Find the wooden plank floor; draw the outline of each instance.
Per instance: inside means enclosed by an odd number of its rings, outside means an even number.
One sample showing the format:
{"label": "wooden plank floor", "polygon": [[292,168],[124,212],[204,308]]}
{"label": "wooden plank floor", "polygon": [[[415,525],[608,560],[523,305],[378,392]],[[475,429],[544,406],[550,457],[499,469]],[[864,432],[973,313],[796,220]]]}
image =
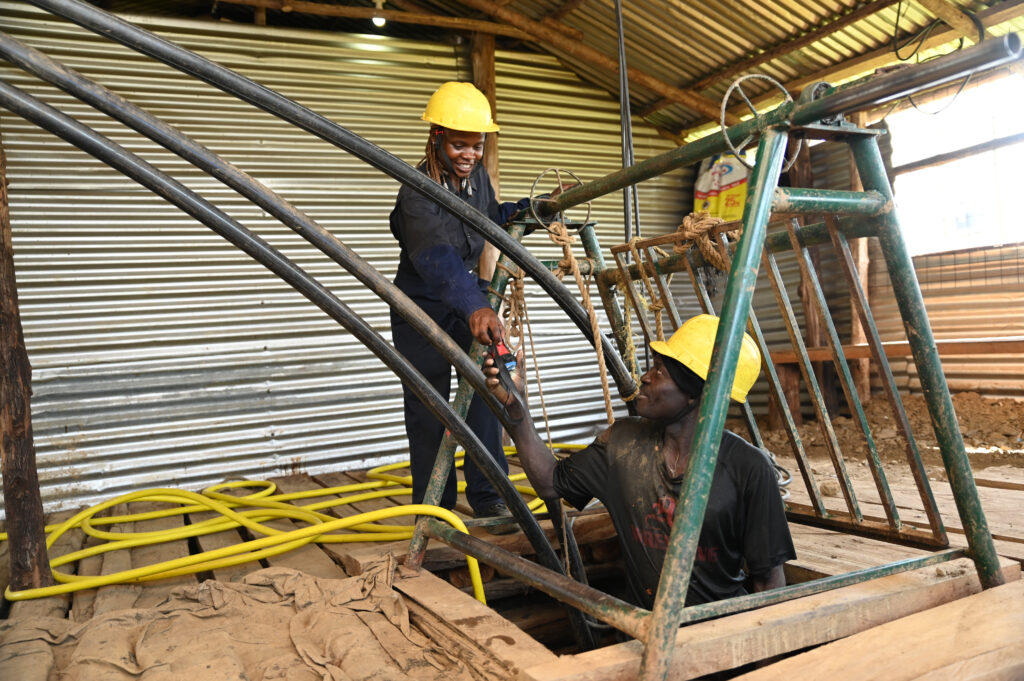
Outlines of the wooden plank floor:
{"label": "wooden plank floor", "polygon": [[[999,554],[1024,563],[1024,521],[1020,513],[1024,500],[1024,469],[1003,467],[996,469],[979,471],[975,475],[979,498]],[[896,474],[890,470],[888,481],[901,521],[915,524],[927,530],[928,522],[919,493],[908,469]],[[953,494],[947,481],[940,479],[930,479],[929,484],[936,501],[951,547],[966,547],[967,543],[962,523],[958,515]],[[854,492],[864,515],[885,519],[885,512],[873,481],[864,468],[859,474],[851,473]],[[811,500],[805,489],[795,461],[780,457],[780,462],[793,473],[794,479],[790,486],[791,501],[809,506]],[[834,494],[824,496],[825,506],[830,510],[846,512],[845,502],[833,486]],[[817,476],[819,484],[832,478],[827,474]],[[817,464],[814,468],[824,471],[830,464]]]}
{"label": "wooden plank floor", "polygon": [[[798,557],[789,567],[791,578],[798,579],[840,573],[925,554],[925,551],[797,524],[791,524]],[[246,564],[223,568],[202,576],[232,582],[255,570],[272,565],[298,568],[317,576],[336,578],[361,573],[365,565],[390,552],[402,559],[407,551],[408,541],[368,542],[342,544],[310,544],[289,553]],[[1018,513],[1024,499],[1024,470],[1004,467],[986,477],[979,475],[979,492],[1001,555],[1024,561],[1024,527]],[[133,585],[115,585],[77,593],[72,597],[30,606],[31,601],[14,604],[11,617],[27,610],[35,613],[41,608],[73,613],[74,620],[86,619],[97,612],[127,607],[144,607],[160,600],[165,593],[177,585],[196,581],[195,575]],[[64,568],[83,575],[107,574],[233,544],[254,538],[248,529],[240,528],[200,537],[190,546],[188,540],[107,553]],[[337,487],[367,481],[366,471],[350,471],[313,477],[298,475],[273,479],[280,494]],[[575,531],[586,556],[588,546],[610,542],[610,551],[614,554],[614,535],[604,513],[590,513],[576,518]],[[948,483],[931,481],[953,546],[965,544]],[[922,505],[909,479],[889,480],[902,517],[908,520],[923,520]],[[442,574],[465,566],[463,555],[433,540],[428,546],[425,567]],[[334,506],[322,511],[337,518],[405,503],[407,496],[381,498]],[[194,513],[186,517],[176,516],[113,527],[113,531],[149,531],[198,522],[211,516],[207,513]],[[498,536],[488,534],[481,528],[471,528],[471,533],[517,554],[530,554],[532,550],[522,533]],[[881,515],[881,507],[870,499],[877,496],[869,479],[857,477],[854,485],[865,513]],[[51,553],[59,555],[95,542],[77,529],[62,537]],[[137,502],[112,510],[114,516],[160,508],[160,504]],[[266,522],[270,526],[283,531],[302,526],[301,522],[284,519]],[[332,493],[294,501],[301,506],[339,497]],[[798,475],[792,487],[794,501],[807,502]],[[406,516],[380,521],[384,524],[407,525],[413,521]],[[468,507],[461,494],[456,512],[466,520]],[[71,516],[66,512],[50,518],[51,523]],[[841,501],[832,497],[828,504],[840,508]],[[553,540],[549,522],[541,523]],[[520,472],[513,459],[511,472]],[[464,588],[465,579],[454,580]]]}
{"label": "wooden plank floor", "polygon": [[[408,549],[408,541],[310,544],[290,553],[196,575],[139,584],[115,585],[78,592],[72,596],[13,603],[7,617],[14,619],[46,615],[83,621],[94,615],[120,609],[156,606],[172,588],[209,578],[233,582],[262,567],[283,566],[297,568],[320,577],[337,578],[358,574],[371,562],[389,553],[402,557]],[[791,581],[847,572],[926,554],[926,551],[820,528],[790,524],[799,557],[786,567]],[[454,636],[453,631],[466,630],[473,618],[442,606],[456,592],[464,608],[475,609],[462,598],[469,590],[464,570],[464,555],[436,542],[430,542],[425,563],[437,576],[423,573],[424,578],[402,593],[420,604],[413,607],[439,637]],[[249,530],[242,528],[170,543],[102,554],[61,569],[85,575],[107,574],[253,539]],[[1024,471],[1009,468],[980,479],[983,504],[998,538],[997,545],[1013,558],[1024,557],[1024,533],[1019,526],[1020,500],[1024,494]],[[300,506],[339,497],[328,489],[366,481],[365,470],[316,476],[296,475],[272,480],[282,493],[325,490],[322,494],[292,502]],[[576,518],[575,531],[586,558],[614,561],[617,544],[605,513],[589,512]],[[146,531],[175,527],[208,519],[208,512],[115,525],[113,531]],[[383,498],[330,507],[322,512],[341,518],[406,502],[405,497]],[[470,528],[473,535],[521,555],[533,552],[522,533],[494,537],[480,528]],[[949,488],[936,483],[936,496],[952,540],[962,539]],[[483,641],[506,641],[497,630],[509,624],[484,606],[480,607],[493,618],[479,627],[480,641],[464,643],[479,652]],[[890,481],[905,519],[915,518],[916,491],[904,479]],[[526,589],[484,568],[485,588],[490,598],[521,592]],[[96,542],[78,529],[61,538],[51,555],[60,555]],[[968,576],[960,575],[953,586],[947,585],[928,596],[937,602],[968,593]],[[136,502],[109,511],[112,516],[159,509],[160,504]],[[273,520],[266,523],[282,531],[303,525],[293,520]],[[858,494],[870,499],[870,481],[856,480]],[[411,524],[412,519],[400,517],[380,522],[399,525]],[[457,513],[467,519],[465,499],[460,497]],[[864,500],[865,513],[881,512]],[[785,617],[809,605],[790,606]],[[72,515],[65,512],[48,520],[52,523]],[[524,634],[522,646],[538,645]],[[931,600],[907,596],[920,605]],[[541,523],[553,539],[549,522]],[[541,669],[536,678],[549,678]],[[554,670],[550,678],[562,678]],[[517,650],[518,643],[504,652]]]}

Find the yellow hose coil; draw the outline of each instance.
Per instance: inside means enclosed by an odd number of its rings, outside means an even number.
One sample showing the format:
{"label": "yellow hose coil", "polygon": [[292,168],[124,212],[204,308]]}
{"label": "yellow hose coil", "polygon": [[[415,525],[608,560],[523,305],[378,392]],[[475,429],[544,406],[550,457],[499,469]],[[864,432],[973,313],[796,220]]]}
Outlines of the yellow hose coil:
{"label": "yellow hose coil", "polygon": [[[411,476],[394,475],[390,471],[407,468],[408,461],[376,467],[367,472],[369,482],[276,495],[276,485],[267,481],[231,481],[208,487],[201,494],[177,489],[157,488],[128,493],[81,511],[63,523],[46,527],[48,549],[66,532],[77,527],[90,536],[107,542],[51,559],[50,564],[57,585],[18,591],[5,590],[5,597],[12,601],[46,597],[120,583],[149,581],[217,569],[278,555],[312,542],[329,543],[406,540],[412,537],[414,526],[374,524],[393,517],[422,515],[440,518],[462,532],[469,532],[464,522],[451,511],[432,505],[408,504],[339,518],[319,512],[323,509],[389,496],[411,495]],[[59,567],[106,552],[212,534],[244,526],[260,538],[190,556],[101,576],[81,576],[58,571]],[[125,533],[106,531],[99,527],[198,512],[216,512],[219,516],[170,530]],[[122,503],[143,501],[173,503],[176,507],[144,513],[97,518],[96,514]],[[467,555],[467,563],[475,598],[486,603],[477,560]],[[264,525],[263,521],[285,518],[308,523],[306,527],[286,532]],[[546,512],[542,501],[530,486],[514,485],[517,492],[534,497],[527,505],[535,513]],[[329,495],[347,495],[300,507],[286,502]],[[236,496],[220,492],[221,489],[256,488],[250,495]],[[580,449],[585,445],[555,444],[554,449]],[[464,452],[457,452],[455,466],[462,466]],[[510,476],[512,482],[524,480],[524,473]],[[516,453],[514,447],[505,447],[506,456]],[[465,490],[465,482],[457,483],[460,493]],[[0,533],[0,542],[7,539],[7,533]],[[341,530],[350,530],[345,534],[333,534]]]}

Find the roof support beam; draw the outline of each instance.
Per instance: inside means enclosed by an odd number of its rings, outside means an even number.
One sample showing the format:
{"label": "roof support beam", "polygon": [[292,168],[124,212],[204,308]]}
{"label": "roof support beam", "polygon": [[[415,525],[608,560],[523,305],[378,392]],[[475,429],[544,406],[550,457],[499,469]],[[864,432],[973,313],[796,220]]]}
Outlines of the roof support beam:
{"label": "roof support beam", "polygon": [[[530,40],[565,53],[612,73],[618,73],[618,64],[616,60],[580,42],[567,39],[545,23],[540,23],[490,0],[460,0],[462,4],[487,14],[528,34]],[[719,103],[698,93],[673,86],[644,72],[634,68],[628,68],[627,73],[631,82],[655,92],[694,111],[715,119],[720,115]],[[727,114],[727,123],[731,125],[740,120],[735,115]]]}
{"label": "roof support beam", "polygon": [[961,7],[948,0],[917,0],[917,2],[956,31],[959,35],[976,43],[981,39],[978,34],[978,30],[971,16],[963,11]]}
{"label": "roof support beam", "polygon": [[221,0],[225,3],[286,12],[296,12],[313,15],[365,19],[380,17],[392,22],[442,27],[449,29],[500,35],[523,40],[532,40],[530,35],[510,26],[492,22],[422,13],[387,10],[378,10],[373,7],[356,7],[309,2],[304,0]]}
{"label": "roof support beam", "polygon": [[587,0],[569,0],[560,7],[549,14],[547,18],[557,22],[587,2]]}

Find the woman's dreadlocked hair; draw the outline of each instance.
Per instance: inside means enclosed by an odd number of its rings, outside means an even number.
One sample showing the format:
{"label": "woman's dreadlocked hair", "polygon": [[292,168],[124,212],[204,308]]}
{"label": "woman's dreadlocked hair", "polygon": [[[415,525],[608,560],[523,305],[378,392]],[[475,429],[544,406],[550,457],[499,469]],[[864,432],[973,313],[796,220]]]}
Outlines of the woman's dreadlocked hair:
{"label": "woman's dreadlocked hair", "polygon": [[425,162],[426,172],[432,179],[440,184],[445,185],[445,180],[449,174],[447,169],[441,156],[443,152],[441,148],[440,137],[444,135],[444,128],[440,126],[432,125],[430,129],[428,140],[425,150],[425,158],[421,163]]}

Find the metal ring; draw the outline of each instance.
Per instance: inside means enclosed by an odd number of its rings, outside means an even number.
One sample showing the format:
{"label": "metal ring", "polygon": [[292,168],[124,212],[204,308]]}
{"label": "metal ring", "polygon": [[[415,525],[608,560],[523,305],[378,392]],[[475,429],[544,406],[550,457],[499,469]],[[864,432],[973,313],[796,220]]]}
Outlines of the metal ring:
{"label": "metal ring", "polygon": [[[767,81],[781,91],[785,97],[784,103],[789,103],[793,101],[792,97],[782,84],[770,77],[762,74],[748,74],[737,79],[730,85],[723,97],[720,112],[720,127],[727,146],[740,163],[750,170],[753,166],[747,163],[741,155],[742,149],[737,149],[728,136],[726,123],[725,119],[729,100],[734,90],[739,89],[750,110],[758,121],[758,131],[762,129],[763,118],[739,87],[743,81],[756,79]],[[803,143],[803,139],[798,139],[798,144],[792,156],[784,166],[781,172],[788,172],[797,159]],[[745,145],[754,135],[750,135],[741,145]]]}
{"label": "metal ring", "polygon": [[[556,173],[556,179],[560,188],[562,186],[561,173],[567,173],[576,183],[576,187],[585,184],[571,171],[555,167],[545,170],[536,178],[531,187],[529,198],[529,205],[531,214],[541,227],[547,230],[547,225],[555,221],[554,216],[546,223],[541,219],[536,210],[536,203],[542,201],[552,201],[552,199],[536,198],[536,189],[541,180],[548,174],[552,172]],[[587,212],[586,217],[582,224],[587,224],[590,220],[592,208],[590,200],[586,202]]]}

